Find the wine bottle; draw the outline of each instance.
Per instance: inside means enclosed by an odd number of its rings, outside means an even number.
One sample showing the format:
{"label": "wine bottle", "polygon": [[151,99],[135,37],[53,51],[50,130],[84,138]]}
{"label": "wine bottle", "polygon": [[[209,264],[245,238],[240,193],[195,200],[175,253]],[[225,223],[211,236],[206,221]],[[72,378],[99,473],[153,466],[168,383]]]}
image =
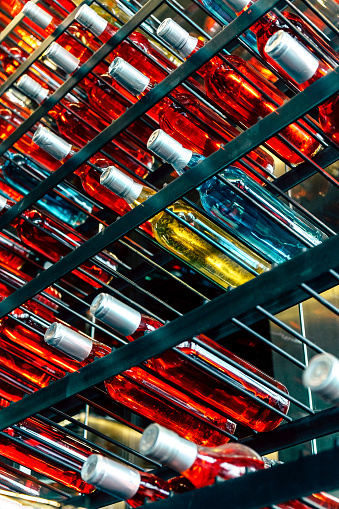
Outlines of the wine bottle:
{"label": "wine bottle", "polygon": [[[228,141],[237,136],[239,132],[229,124],[208,111],[208,109],[201,105],[197,99],[191,94],[173,90],[172,95],[186,108],[182,108],[166,98],[156,105],[156,113],[159,118],[159,125],[166,133],[171,135],[178,141],[184,144],[185,146],[207,157],[215,151],[220,149],[225,140],[218,136],[219,133],[224,135]],[[156,82],[152,81],[146,76],[120,57],[116,57],[109,68],[109,72],[112,77],[129,92],[137,97],[143,96],[156,85]],[[274,168],[274,162],[272,157],[267,154],[263,150],[250,152],[250,157],[264,166],[267,172],[273,172]],[[207,123],[202,124],[195,118],[190,115],[189,110],[191,110]],[[218,134],[213,133],[209,129],[208,124],[212,126],[218,124]],[[240,167],[247,171],[240,162],[234,164]],[[260,172],[265,176],[268,174],[258,168],[259,173]],[[223,129],[223,133],[219,132]]]}
{"label": "wine bottle", "polygon": [[[16,270],[20,270],[26,262],[30,255],[30,252],[17,242],[15,242],[12,238],[2,232],[0,235],[0,264],[7,266]],[[1,185],[0,183],[0,191],[1,189]]]}
{"label": "wine bottle", "polygon": [[[86,222],[88,215],[68,201],[63,198],[70,199],[74,203],[86,210],[89,214],[92,213],[93,206],[91,202],[79,194],[76,190],[71,188],[64,183],[56,185],[56,190],[61,194],[49,193],[45,194],[44,197],[37,201],[37,205],[41,208],[73,228],[80,226]],[[18,191],[23,195],[27,194],[36,187],[39,182],[50,175],[50,172],[39,166],[23,155],[18,153],[7,151],[5,162],[0,166],[0,170],[5,182]]]}
{"label": "wine bottle", "polygon": [[[35,296],[34,300],[32,299],[25,302],[23,306],[27,308],[30,312],[35,314],[48,321],[54,321],[55,317],[55,313],[58,309],[58,304],[48,299],[47,294],[48,294],[57,299],[61,299],[61,293],[52,287],[47,287],[44,294],[39,294]],[[23,286],[33,278],[30,276],[7,266],[7,267],[0,265],[0,296],[1,300],[8,297],[10,295],[17,289]]]}
{"label": "wine bottle", "polygon": [[[15,227],[20,238],[25,244],[44,256],[50,261],[55,263],[79,246],[83,241],[79,236],[76,231],[65,228],[60,224],[36,210],[32,209],[28,209],[18,218],[14,220],[13,225]],[[116,270],[117,265],[113,255],[109,256],[103,253],[99,253],[94,257],[101,265],[96,265],[91,261],[84,262],[81,266],[87,273],[93,275],[101,281],[107,284],[113,279],[113,274],[100,266],[105,265],[110,271]],[[71,272],[95,288],[100,288],[101,284],[87,275],[76,269]]]}
{"label": "wine bottle", "polygon": [[42,493],[44,490],[44,488],[40,487],[38,480],[27,477],[24,473],[17,470],[12,467],[7,466],[9,465],[0,464],[0,481],[1,489],[8,490],[12,490],[18,493],[22,493],[29,496],[39,497],[40,495],[42,498]]}
{"label": "wine bottle", "polygon": [[[139,449],[142,454],[162,463],[179,472],[191,482],[196,489],[213,484],[217,477],[224,480],[236,478],[248,473],[266,468],[265,459],[260,457],[255,451],[241,444],[228,444],[215,448],[210,448],[197,445],[178,436],[172,431],[156,424],[151,424],[144,431],[139,444]],[[305,498],[305,503],[308,499],[311,504],[314,503],[327,509],[339,509],[339,499],[325,493],[318,493]],[[308,505],[296,500],[278,504],[281,509],[307,509]]]}
{"label": "wine bottle", "polygon": [[141,453],[155,460],[167,465],[174,470],[180,473],[190,480],[196,488],[213,484],[217,477],[226,480],[239,477],[246,473],[256,471],[265,468],[262,458],[254,451],[248,447],[241,444],[225,444],[216,448],[210,448],[198,445],[180,437],[176,433],[157,424],[153,423],[146,428],[140,440],[139,449]]}
{"label": "wine bottle", "polygon": [[[112,59],[119,56],[157,82],[166,77],[169,72],[176,68],[175,64],[168,59],[151,45],[149,41],[144,35],[139,32],[132,32],[129,36],[129,40],[125,40],[118,45],[110,55]],[[118,31],[118,27],[113,26],[95,12],[88,5],[83,5],[77,12],[75,19],[87,29],[89,30],[105,44]],[[139,46],[146,54],[146,55],[139,50]],[[156,63],[151,60],[154,59]]]}
{"label": "wine bottle", "polygon": [[[327,237],[304,218],[296,211],[290,208],[253,180],[240,169],[230,166],[218,175],[241,190],[246,196],[237,193],[235,189],[217,177],[213,177],[202,184],[198,189],[202,205],[207,212],[222,221],[230,232],[256,249],[268,260],[275,263],[280,263],[289,259],[302,252],[305,246],[302,242],[277,222],[263,212],[262,207],[268,212],[278,218],[281,223],[288,226],[296,233],[314,246],[319,244]],[[158,130],[153,133],[148,142],[148,148],[161,158],[172,165],[179,175],[196,166],[204,157],[184,148],[163,131]]]}
{"label": "wine bottle", "polygon": [[[103,121],[100,117],[93,112],[89,112],[86,103],[70,102],[68,99],[65,103],[66,108],[57,103],[49,113],[56,121],[59,132],[76,148],[82,148],[100,132],[108,126],[108,123]],[[114,143],[107,144],[104,148],[108,155],[126,166],[137,174],[147,175],[148,171],[145,167],[141,167],[140,163],[151,169],[153,158],[123,133],[122,134],[115,138]],[[17,82],[17,88],[41,105],[48,97],[49,93],[49,89],[44,87],[27,75],[23,75]]]}
{"label": "wine bottle", "polygon": [[146,503],[164,499],[170,496],[170,487],[167,481],[161,479],[150,473],[142,472],[106,457],[99,455],[93,454],[84,462],[81,472],[82,479],[118,498],[126,501],[130,507],[138,507]]}
{"label": "wine bottle", "polygon": [[[123,215],[131,209],[130,205],[122,198],[118,196],[105,187],[100,184],[100,177],[101,173],[100,169],[104,169],[111,165],[111,161],[100,155],[91,157],[90,162],[98,167],[98,169],[86,164],[79,167],[74,173],[80,177],[84,190],[89,194],[119,215]],[[59,160],[66,160],[70,157],[78,150],[73,146],[47,129],[43,128],[39,128],[35,134],[33,141],[55,158]],[[148,222],[139,226],[152,236],[152,228]],[[141,176],[145,176],[144,169],[140,167],[137,173]]]}
{"label": "wine bottle", "polygon": [[[36,387],[41,388],[48,386],[51,380],[51,376],[22,359],[11,352],[9,350],[0,337],[0,371],[3,368],[11,374],[15,379],[18,375],[20,379],[27,380]],[[5,348],[1,348],[2,344]]]}
{"label": "wine bottle", "polygon": [[[67,32],[65,32],[58,37],[58,43],[68,51],[77,55],[79,59],[87,60],[93,53],[86,47],[89,46],[96,50],[100,47],[95,41],[92,34],[77,23],[73,23],[68,27]],[[45,38],[53,33],[62,21],[62,19],[54,16],[48,11],[42,7],[37,5],[33,1],[28,1],[24,6],[21,11],[33,24],[33,28],[37,30]],[[104,72],[104,68],[103,64],[99,64],[103,67],[99,68]],[[80,40],[85,44],[82,44],[76,40]]]}
{"label": "wine bottle", "polygon": [[[164,211],[159,213],[148,221],[152,225],[154,237],[161,245],[187,263],[195,270],[203,274],[223,287],[237,286],[253,278],[252,270],[259,274],[269,269],[270,264],[229,235],[224,231],[185,203],[179,200],[168,207],[178,218],[186,221],[187,226]],[[138,183],[112,166],[106,169],[100,178],[100,183],[122,197],[134,208],[151,196],[155,194],[155,191]],[[188,225],[193,226],[194,230],[190,229]],[[244,262],[246,269],[242,266]]]}
{"label": "wine bottle", "polygon": [[324,353],[313,356],[308,366],[303,372],[302,379],[304,386],[310,389],[315,393],[322,397],[326,401],[332,404],[339,406],[339,361],[333,354]]}
{"label": "wine bottle", "polygon": [[[218,445],[229,441],[228,436],[209,425],[216,426],[222,430],[232,434],[235,430],[235,424],[206,406],[193,401],[191,397],[173,388],[153,375],[138,367],[133,367],[119,375],[112,377],[105,381],[105,386],[108,393],[115,401],[119,402],[133,411],[149,419],[156,418],[165,425],[173,429],[182,436],[195,440],[199,443],[210,445]],[[97,348],[101,348],[100,353],[109,354],[110,348],[100,343],[93,343],[89,338],[79,334],[59,323],[53,323],[45,333],[45,341],[50,345],[67,354],[78,361],[78,368],[93,361],[97,354]]]}
{"label": "wine bottle", "polygon": [[[265,49],[266,54],[283,69],[293,83],[301,90],[303,90],[333,69],[328,64],[321,61],[317,58],[304,46],[285,31],[279,30],[268,40]],[[339,143],[339,93],[336,93],[318,107],[319,113],[319,122],[324,132],[337,143]]]}
{"label": "wine bottle", "polygon": [[[61,165],[52,158],[32,141],[32,138],[25,133],[13,146],[22,153],[27,155],[35,159],[40,164],[52,171],[56,170]],[[0,142],[8,138],[23,121],[16,115],[15,111],[12,111],[8,108],[0,106]],[[15,105],[11,105],[15,110]]]}
{"label": "wine bottle", "polygon": [[[1,338],[10,345],[17,345],[34,356],[34,363],[40,369],[49,373],[55,378],[59,378],[65,375],[66,372],[72,372],[76,371],[81,367],[78,362],[72,359],[68,355],[58,352],[44,341],[44,335],[48,327],[45,323],[40,321],[39,318],[19,310],[16,310],[1,320],[0,330]],[[102,346],[93,346],[97,356],[105,355],[108,351]],[[92,344],[90,341],[90,349]],[[92,362],[90,357],[89,362]]]}
{"label": "wine bottle", "polygon": [[[17,425],[13,428],[7,428],[4,432],[8,434],[8,437],[0,436],[0,454],[6,458],[9,459],[48,477],[77,491],[86,494],[91,493],[95,488],[82,480],[80,475],[75,469],[80,469],[85,461],[91,454],[94,450],[79,441],[68,436],[66,432],[62,432],[51,426],[41,422],[34,418],[28,418]],[[26,444],[34,447],[35,451],[25,448]],[[20,444],[11,440],[11,437],[20,440]],[[66,465],[62,466],[54,460],[61,461]],[[43,456],[39,452],[45,453]]]}
{"label": "wine bottle", "polygon": [[[180,344],[177,349],[200,364],[192,363],[186,358],[180,356],[177,352],[170,350],[148,361],[147,366],[163,377],[202,399],[208,404],[228,414],[232,418],[257,431],[268,431],[278,426],[282,418],[274,412],[274,408],[287,414],[289,406],[288,400],[251,377],[227,362],[227,359],[220,359],[193,339]],[[133,341],[162,326],[161,323],[150,317],[141,314],[108,294],[99,294],[94,300],[90,309],[93,315],[120,333],[126,336],[129,341]],[[278,382],[204,335],[200,335],[196,337],[220,354],[250,371],[262,379],[287,394],[287,390],[282,384]],[[271,405],[272,410],[267,409],[258,402],[251,399],[252,395]],[[226,375],[223,381],[213,376],[212,369],[216,375]],[[204,366],[209,366],[209,372],[204,371]],[[246,389],[247,393],[241,392],[238,388]]]}
{"label": "wine bottle", "polygon": [[[318,35],[314,29],[296,14],[286,11],[281,12],[288,22],[281,20],[274,12],[270,11],[261,18],[249,28],[255,34],[256,38],[258,51],[262,57],[281,73],[284,77],[288,77],[281,67],[280,69],[265,50],[265,46],[269,38],[279,30],[283,30],[284,32],[289,34],[297,41],[304,43],[304,39],[299,35],[301,34],[307,38],[312,45],[316,45],[321,52],[325,51],[331,58],[334,65],[338,60],[338,53]],[[254,4],[256,0],[226,0],[223,4],[230,7],[238,16]],[[306,46],[313,52],[315,51],[310,44]],[[221,0],[215,0],[219,3]],[[290,22],[292,27],[287,23]]]}
{"label": "wine bottle", "polygon": [[[196,72],[204,78],[207,95],[211,98],[222,108],[238,123],[243,127],[250,127],[269,114],[277,109],[276,103],[281,106],[288,98],[273,85],[264,78],[242,58],[232,55],[225,55],[225,62],[218,57],[214,57]],[[190,56],[203,46],[204,42],[192,36],[171,19],[167,18],[158,28],[158,35],[180,52],[182,56],[186,58]],[[312,156],[320,147],[319,142],[298,125],[293,123],[281,131],[285,138],[297,148],[308,156]],[[265,142],[292,166],[300,163],[304,160],[282,140],[274,137]],[[247,79],[242,78],[237,72],[227,65],[227,61],[233,65],[245,75]],[[258,92],[250,83],[257,85],[264,93]],[[304,125],[304,121],[300,120],[299,124]]]}

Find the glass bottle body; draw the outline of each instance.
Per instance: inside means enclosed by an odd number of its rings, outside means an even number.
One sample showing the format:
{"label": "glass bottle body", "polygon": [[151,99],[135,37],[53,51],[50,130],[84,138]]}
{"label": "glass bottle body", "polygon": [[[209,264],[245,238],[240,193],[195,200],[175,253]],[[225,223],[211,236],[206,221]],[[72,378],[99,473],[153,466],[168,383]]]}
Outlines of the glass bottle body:
{"label": "glass bottle body", "polygon": [[[147,363],[149,367],[162,376],[195,395],[214,407],[226,412],[229,416],[257,431],[268,431],[277,427],[283,419],[273,411],[276,409],[287,414],[290,402],[285,398],[239,370],[225,360],[221,359],[193,340],[182,343],[177,348],[192,359],[201,363],[201,368],[180,356],[177,352],[170,350],[163,353],[159,356],[151,359]],[[199,339],[222,355],[237,363],[288,395],[287,389],[280,383],[204,335],[198,335]],[[149,317],[142,315],[139,327],[128,339],[134,340],[161,326],[160,323]],[[251,394],[270,404],[272,409],[265,408],[258,402],[251,399]],[[205,365],[214,371],[216,375],[224,375],[224,380],[220,380],[204,370]],[[248,395],[243,393],[236,388],[241,387],[247,390]]]}
{"label": "glass bottle body", "polygon": [[170,496],[170,487],[167,481],[165,481],[149,473],[141,472],[140,475],[140,485],[138,490],[136,494],[131,498],[126,501],[130,506],[134,508],[143,505],[147,502],[153,502],[167,498]]}
{"label": "glass bottle body", "polygon": [[[148,221],[152,224],[154,236],[160,244],[186,262],[196,270],[202,273],[223,287],[237,286],[253,278],[252,274],[231,259],[217,247],[213,246],[206,240],[198,235],[183,224],[165,212],[161,212]],[[270,265],[263,259],[234,239],[207,219],[185,204],[179,201],[168,207],[172,212],[185,220],[209,238],[216,242],[233,254],[255,268],[258,274],[268,270]],[[156,192],[144,187],[139,197],[130,205],[134,208]]]}
{"label": "glass bottle body", "polygon": [[[71,232],[52,220],[35,210],[27,210],[22,217],[17,219],[14,225],[21,239],[26,245],[31,247],[40,253],[54,263],[58,261],[69,253],[82,242],[76,234]],[[89,261],[81,265],[81,267],[98,278],[105,283],[111,282],[113,275]],[[95,288],[100,288],[101,284],[92,279],[88,276],[76,270],[73,273]],[[115,270],[116,266],[115,262],[109,260],[101,253],[99,258],[111,265],[111,269]]]}
{"label": "glass bottle body", "polygon": [[[257,208],[255,204],[238,193],[215,176],[204,183],[199,189],[200,199],[205,210],[223,222],[232,233],[248,242],[268,259],[276,263],[281,263],[301,253],[306,245],[304,244],[276,222]],[[244,192],[257,203],[261,205],[268,211],[306,240],[315,246],[320,244],[325,237],[320,231],[305,219],[297,212],[291,209],[252,180],[238,168],[230,167],[219,174],[221,176]]]}
{"label": "glass bottle body", "polygon": [[193,464],[188,469],[181,473],[192,482],[195,487],[198,488],[210,485],[214,483],[216,478],[219,477],[225,480],[239,477],[250,471],[256,471],[264,468],[264,463],[260,456],[247,447],[237,444],[226,444],[222,446],[214,448],[207,448],[198,446],[197,451],[197,456]]}
{"label": "glass bottle body", "polygon": [[[28,194],[31,190],[35,188],[40,178],[47,178],[50,173],[42,168],[37,166],[27,158],[20,154],[7,151],[5,155],[9,158],[1,165],[2,174],[9,185],[24,195]],[[87,218],[87,214],[83,212],[55,193],[49,193],[37,202],[41,208],[45,210],[67,224],[74,228],[83,224]],[[69,198],[80,206],[88,210],[90,214],[92,211],[92,205],[75,190],[62,183],[55,187],[64,197]]]}

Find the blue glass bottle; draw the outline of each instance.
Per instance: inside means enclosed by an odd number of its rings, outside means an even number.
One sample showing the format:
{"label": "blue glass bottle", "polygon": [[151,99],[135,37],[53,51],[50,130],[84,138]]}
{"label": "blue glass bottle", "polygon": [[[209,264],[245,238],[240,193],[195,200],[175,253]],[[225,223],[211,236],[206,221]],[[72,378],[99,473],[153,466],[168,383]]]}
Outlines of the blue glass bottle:
{"label": "blue glass bottle", "polygon": [[[40,179],[48,177],[50,173],[34,164],[31,160],[18,153],[6,152],[5,155],[9,158],[1,166],[1,171],[6,183],[22,194],[25,195],[37,186]],[[48,193],[37,202],[40,207],[64,222],[74,228],[83,224],[88,217],[86,213],[81,211],[73,205],[55,193]],[[92,210],[92,204],[82,196],[75,190],[61,182],[56,188],[63,196],[70,199],[75,203],[79,205],[90,213]]]}
{"label": "blue glass bottle", "polygon": [[[289,207],[257,183],[238,168],[231,166],[218,174],[246,194],[252,201],[243,196],[217,177],[212,177],[198,188],[201,202],[204,209],[211,215],[218,218],[234,236],[244,241],[264,256],[267,260],[278,264],[292,258],[303,251],[305,244],[276,222],[256,205],[257,204],[273,215],[313,246],[320,244],[327,236],[324,234],[297,212]],[[160,157],[170,163],[180,176],[186,170],[195,166],[205,158],[185,148],[160,129],[153,133],[148,142],[148,148]]]}

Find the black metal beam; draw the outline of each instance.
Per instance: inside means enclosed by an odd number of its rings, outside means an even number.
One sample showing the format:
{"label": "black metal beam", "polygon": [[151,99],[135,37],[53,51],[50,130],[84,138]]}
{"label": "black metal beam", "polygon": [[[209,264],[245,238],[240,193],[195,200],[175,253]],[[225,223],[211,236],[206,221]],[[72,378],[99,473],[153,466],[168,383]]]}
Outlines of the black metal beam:
{"label": "black metal beam", "polygon": [[261,433],[249,438],[245,439],[240,442],[252,448],[262,455],[304,443],[310,440],[334,433],[339,432],[339,408],[335,407],[317,413],[311,416],[304,417],[282,426],[268,433]]}
{"label": "black metal beam", "polygon": [[296,461],[248,474],[240,478],[217,483],[211,486],[174,496],[165,500],[152,503],[152,509],[185,509],[189,508],[202,509],[209,507],[216,509],[223,509],[227,507],[239,509],[258,509],[306,496],[323,491],[329,491],[339,487],[338,469],[339,455],[339,448],[337,447],[331,450],[312,456],[302,458]]}

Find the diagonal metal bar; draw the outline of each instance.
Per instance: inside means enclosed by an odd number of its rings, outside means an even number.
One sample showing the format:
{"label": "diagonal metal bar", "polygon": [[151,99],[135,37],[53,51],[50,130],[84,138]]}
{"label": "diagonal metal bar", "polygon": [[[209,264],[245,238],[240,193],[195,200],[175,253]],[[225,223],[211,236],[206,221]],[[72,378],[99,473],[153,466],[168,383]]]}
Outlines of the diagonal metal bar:
{"label": "diagonal metal bar", "polygon": [[[205,331],[215,329],[227,323],[233,316],[250,315],[254,310],[256,305],[261,305],[273,313],[290,306],[290,297],[296,289],[306,295],[298,286],[302,281],[315,287],[316,282],[326,280],[326,275],[331,268],[337,269],[339,265],[337,254],[339,247],[339,236],[329,239],[319,246],[297,256],[293,259],[233,290],[224,294],[176,319],[160,328],[148,334],[146,338],[141,338],[120,348],[108,355],[83,368],[78,372],[73,373],[32,394],[2,410],[0,414],[0,429],[4,429],[29,416],[32,408],[38,412],[128,369],[137,364],[160,354],[164,351]],[[331,277],[331,284],[334,285],[334,281]],[[277,289],[277,281],[281,282]],[[203,331],[200,324],[204,324]]]}
{"label": "diagonal metal bar", "polygon": [[[140,206],[132,210],[92,238],[10,296],[0,303],[0,318],[11,311],[82,263],[120,238],[134,228],[147,220],[191,190],[197,187],[210,177],[221,171],[248,152],[304,114],[309,108],[314,106],[315,96],[319,104],[339,90],[338,69],[334,71],[312,85],[246,131],[228,143],[226,147],[216,152],[154,195]],[[83,163],[81,151],[74,156],[23,199],[4,214],[0,219],[0,227],[4,226],[25,209],[26,202],[40,197],[39,188],[48,188],[48,181],[58,183],[60,180],[57,174],[68,172],[67,168],[71,165],[73,158]],[[120,119],[123,129],[134,120],[133,108],[139,108],[140,103],[147,99],[149,94],[153,93],[149,107],[157,102],[157,86],[152,91],[126,112]],[[87,145],[96,144],[96,140],[105,135],[106,131],[115,127],[115,123]],[[177,69],[173,74],[163,81],[169,80],[181,69]],[[171,82],[169,87],[174,86]]]}

